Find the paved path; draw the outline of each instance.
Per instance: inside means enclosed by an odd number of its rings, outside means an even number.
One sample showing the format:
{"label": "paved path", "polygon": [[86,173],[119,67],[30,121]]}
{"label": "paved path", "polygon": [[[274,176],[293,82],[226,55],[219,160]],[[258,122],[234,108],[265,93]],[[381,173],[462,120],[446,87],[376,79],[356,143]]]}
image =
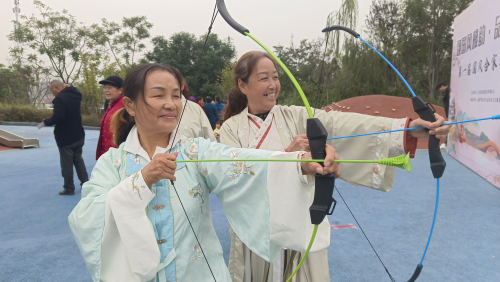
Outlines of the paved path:
{"label": "paved path", "polygon": [[[91,281],[68,226],[67,217],[80,198],[80,190],[73,196],[60,196],[56,193],[62,189],[58,151],[53,139],[52,128],[44,128],[39,131],[35,127],[0,126],[22,136],[39,138],[43,143],[41,148],[0,152],[0,168],[2,178],[0,188],[0,281]],[[448,166],[441,183],[441,199],[435,231],[419,281],[500,281],[500,191],[446,154]],[[397,173],[393,190],[385,193],[362,187],[356,187],[338,180],[337,186],[396,281],[407,281],[412,274],[422,255],[430,228],[435,200],[435,183],[428,166],[427,152],[419,151],[416,159],[412,160],[413,171],[409,174],[402,170]],[[339,203],[329,222],[337,228],[332,229],[329,256],[331,281],[390,281],[381,265],[337,193],[333,194]],[[212,194],[210,200],[213,216],[213,222],[222,245],[227,263],[230,242],[227,221],[216,197]],[[94,158],[98,131],[88,130],[83,156],[89,173],[95,164]]]}

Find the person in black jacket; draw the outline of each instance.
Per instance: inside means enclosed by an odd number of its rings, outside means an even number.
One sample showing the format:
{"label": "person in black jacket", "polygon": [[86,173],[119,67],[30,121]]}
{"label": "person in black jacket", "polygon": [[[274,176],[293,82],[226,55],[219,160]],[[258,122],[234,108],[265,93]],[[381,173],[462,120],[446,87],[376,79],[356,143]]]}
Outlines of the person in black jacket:
{"label": "person in black jacket", "polygon": [[58,195],[74,195],[75,189],[73,178],[73,166],[74,164],[79,179],[82,184],[88,180],[88,176],[82,155],[82,148],[84,144],[85,134],[82,124],[80,109],[82,97],[81,92],[73,86],[67,85],[58,80],[54,80],[49,84],[49,88],[55,97],[53,101],[53,113],[52,117],[43,121],[44,124],[48,126],[55,125],[54,133],[56,142],[59,149],[60,155],[61,172],[64,179],[64,190],[60,191]]}
{"label": "person in black jacket", "polygon": [[450,90],[449,86],[444,83],[445,82],[441,82],[437,84],[435,88],[436,90],[442,93],[444,93],[443,99],[445,112],[447,119],[448,117],[449,113],[449,106],[450,94]]}
{"label": "person in black jacket", "polygon": [[214,130],[216,126],[216,122],[219,121],[219,116],[216,105],[214,104],[212,104],[212,98],[209,96],[206,97],[206,102],[203,106],[203,107],[211,125],[212,129],[213,130]]}

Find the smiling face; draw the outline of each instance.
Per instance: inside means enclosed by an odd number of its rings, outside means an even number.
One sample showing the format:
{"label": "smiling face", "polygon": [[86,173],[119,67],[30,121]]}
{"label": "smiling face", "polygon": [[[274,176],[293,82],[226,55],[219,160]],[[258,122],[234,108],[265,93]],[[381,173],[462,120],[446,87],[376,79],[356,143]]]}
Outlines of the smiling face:
{"label": "smiling face", "polygon": [[276,67],[270,59],[263,57],[258,60],[249,77],[247,83],[241,80],[238,80],[238,85],[242,93],[246,95],[248,100],[248,106],[250,114],[260,114],[268,112],[276,105],[276,101],[279,95],[280,89],[281,88]]}
{"label": "smiling face", "polygon": [[115,86],[109,84],[105,84],[107,85],[104,85],[104,93],[107,101],[108,100],[111,102],[117,99],[123,92],[123,88],[119,88]]}
{"label": "smiling face", "polygon": [[134,117],[139,133],[146,131],[148,135],[161,134],[170,134],[175,128],[180,118],[182,109],[181,90],[179,83],[175,77],[167,71],[160,70],[156,70],[149,73],[146,77],[144,92],[144,100],[139,96],[135,102],[128,97],[124,97],[124,104],[129,114]]}

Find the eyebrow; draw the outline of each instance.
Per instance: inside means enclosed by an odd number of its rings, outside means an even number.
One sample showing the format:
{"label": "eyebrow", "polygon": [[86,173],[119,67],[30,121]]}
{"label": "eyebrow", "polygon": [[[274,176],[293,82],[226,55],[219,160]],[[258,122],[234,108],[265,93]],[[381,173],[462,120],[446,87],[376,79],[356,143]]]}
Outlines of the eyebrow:
{"label": "eyebrow", "polygon": [[[266,72],[259,72],[261,73],[257,73],[257,75],[266,74],[268,73]],[[277,71],[276,69],[274,72],[273,70],[273,74],[278,72]]]}
{"label": "eyebrow", "polygon": [[162,87],[157,86],[155,87],[150,88],[150,90],[158,89],[159,90],[165,91],[166,89]]}

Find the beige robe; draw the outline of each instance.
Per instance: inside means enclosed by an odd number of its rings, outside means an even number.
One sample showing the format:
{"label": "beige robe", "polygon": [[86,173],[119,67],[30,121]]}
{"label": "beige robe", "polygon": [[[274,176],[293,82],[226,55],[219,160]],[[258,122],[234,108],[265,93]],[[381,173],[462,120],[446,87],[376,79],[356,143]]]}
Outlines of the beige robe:
{"label": "beige robe", "polygon": [[[274,119],[272,123],[269,117],[264,121],[248,113],[248,109],[226,121],[221,128],[221,143],[234,147],[253,148],[260,143],[260,149],[281,150],[288,147],[296,135],[306,134],[307,111],[304,107],[290,106],[275,106],[271,112]],[[232,239],[229,263],[229,271],[233,282],[266,282],[285,281],[291,274],[302,257],[302,253],[291,251],[282,252],[274,263],[270,264],[257,256],[242,244],[236,234],[230,230]],[[341,159],[378,159],[396,156],[404,154],[403,132],[383,134],[361,137],[333,140],[327,142],[334,148]],[[329,133],[329,137],[349,135],[404,128],[407,123],[407,119],[396,119],[363,115],[353,113],[333,112],[327,113],[321,110],[314,110],[315,117],[319,118]],[[392,187],[396,168],[383,166],[376,164],[359,164],[341,163],[341,179],[351,184],[368,187],[388,192]],[[314,253],[310,253],[292,281],[299,282],[321,282],[330,280],[327,250]],[[264,127],[271,126],[264,141],[259,141],[266,132],[256,128],[249,117]]]}
{"label": "beige robe", "polygon": [[[179,129],[179,132],[183,135],[187,137],[192,138],[202,137],[206,139],[210,139],[212,141],[216,141],[213,131],[207,116],[202,108],[197,104],[193,102],[188,100],[181,122]],[[186,100],[182,95],[182,104],[183,108]]]}

